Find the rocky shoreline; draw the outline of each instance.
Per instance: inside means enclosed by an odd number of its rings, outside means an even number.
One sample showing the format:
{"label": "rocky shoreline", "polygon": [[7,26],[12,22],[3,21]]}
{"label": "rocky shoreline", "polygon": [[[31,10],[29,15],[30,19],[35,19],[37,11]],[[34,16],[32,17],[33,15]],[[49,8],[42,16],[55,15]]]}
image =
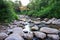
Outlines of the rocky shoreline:
{"label": "rocky shoreline", "polygon": [[40,19],[42,18],[30,18],[29,16],[23,15],[17,15],[19,16],[19,20],[14,20],[14,22],[9,24],[8,26],[1,25],[0,30],[0,40],[60,40],[60,19],[53,18],[51,19],[46,18],[42,20]]}

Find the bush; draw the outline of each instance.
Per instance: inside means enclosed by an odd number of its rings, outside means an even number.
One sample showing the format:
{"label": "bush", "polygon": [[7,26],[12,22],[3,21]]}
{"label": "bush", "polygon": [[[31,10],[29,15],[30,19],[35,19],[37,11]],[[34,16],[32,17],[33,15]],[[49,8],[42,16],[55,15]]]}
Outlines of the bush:
{"label": "bush", "polygon": [[13,20],[18,18],[14,11],[14,8],[11,2],[3,1],[5,0],[0,0],[0,23],[9,22],[13,21]]}
{"label": "bush", "polygon": [[[29,9],[29,10],[22,11],[21,15],[22,14],[25,14],[30,16],[37,17],[46,18],[44,17],[50,18],[55,17],[56,18],[60,18],[59,14],[60,16],[60,0],[37,0],[39,1],[35,0],[31,0],[33,1],[27,6]],[[26,11],[27,11],[27,12],[26,13]]]}

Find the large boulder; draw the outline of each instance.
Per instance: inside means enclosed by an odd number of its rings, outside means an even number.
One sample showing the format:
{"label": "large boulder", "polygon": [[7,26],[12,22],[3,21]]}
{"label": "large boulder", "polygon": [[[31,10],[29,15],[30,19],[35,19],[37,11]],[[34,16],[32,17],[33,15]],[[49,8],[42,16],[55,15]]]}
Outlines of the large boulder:
{"label": "large boulder", "polygon": [[17,27],[12,29],[13,33],[18,34],[21,36],[23,36],[23,29],[21,27]]}
{"label": "large boulder", "polygon": [[56,34],[60,31],[56,29],[53,28],[43,27],[39,29],[41,30],[39,31],[47,33],[52,33]]}
{"label": "large boulder", "polygon": [[0,40],[2,40],[6,38],[7,37],[9,36],[5,33],[0,33]]}
{"label": "large boulder", "polygon": [[52,34],[48,34],[47,36],[55,40],[59,40],[59,35]]}
{"label": "large boulder", "polygon": [[25,40],[19,35],[14,33],[10,35],[4,40]]}
{"label": "large boulder", "polygon": [[43,39],[46,37],[46,34],[42,32],[35,31],[34,33],[36,37]]}

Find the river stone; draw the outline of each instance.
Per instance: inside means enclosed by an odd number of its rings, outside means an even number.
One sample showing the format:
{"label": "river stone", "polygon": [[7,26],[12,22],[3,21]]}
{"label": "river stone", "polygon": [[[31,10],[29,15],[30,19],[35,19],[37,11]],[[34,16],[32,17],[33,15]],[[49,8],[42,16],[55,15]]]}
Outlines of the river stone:
{"label": "river stone", "polygon": [[31,27],[31,30],[38,30],[39,29],[38,26],[35,25],[34,27]]}
{"label": "river stone", "polygon": [[54,18],[51,19],[46,22],[47,21],[40,21],[46,24],[50,24],[56,19]]}
{"label": "river stone", "polygon": [[30,27],[33,27],[35,24],[34,23],[30,23]]}
{"label": "river stone", "polygon": [[41,24],[36,26],[40,27],[39,28],[43,27],[47,27],[49,26],[43,23],[39,23]]}
{"label": "river stone", "polygon": [[44,21],[48,21],[48,18],[44,18]]}
{"label": "river stone", "polygon": [[25,32],[23,36],[25,38],[31,40],[29,39],[33,39],[33,33],[31,32]]}
{"label": "river stone", "polygon": [[29,19],[28,18],[27,22],[31,22],[33,20]]}
{"label": "river stone", "polygon": [[47,36],[53,39],[58,40],[59,40],[59,35],[51,34],[47,34]]}
{"label": "river stone", "polygon": [[47,23],[51,23],[57,18],[53,18],[48,21],[47,22]]}
{"label": "river stone", "polygon": [[60,19],[56,19],[58,20],[53,21],[52,24],[60,24]]}
{"label": "river stone", "polygon": [[40,29],[41,32],[50,33],[55,33],[53,34],[57,33],[56,34],[60,31],[58,30],[53,28],[43,27],[41,28]]}
{"label": "river stone", "polygon": [[20,20],[24,21],[28,20],[26,18],[21,18]]}
{"label": "river stone", "polygon": [[42,22],[38,21],[34,21],[34,24],[38,25],[39,24]]}
{"label": "river stone", "polygon": [[43,39],[46,37],[46,34],[42,32],[35,31],[34,33],[36,37]]}
{"label": "river stone", "polygon": [[53,21],[52,20],[52,24],[56,24],[57,20],[57,19]]}
{"label": "river stone", "polygon": [[12,33],[14,34],[9,35],[5,40],[24,40],[20,35],[16,34]]}
{"label": "river stone", "polygon": [[5,33],[0,33],[0,40],[2,40],[6,38],[7,37],[9,36]]}
{"label": "river stone", "polygon": [[14,21],[13,24],[17,25],[17,26],[21,24],[24,24],[26,22],[22,21]]}
{"label": "river stone", "polygon": [[6,33],[9,35],[14,32],[13,31],[12,29],[8,29]]}
{"label": "river stone", "polygon": [[9,24],[9,25],[11,29],[16,27],[18,26],[14,24],[12,25]]}
{"label": "river stone", "polygon": [[13,24],[17,24],[16,25],[20,23],[16,21],[18,20],[14,20]]}
{"label": "river stone", "polygon": [[12,29],[13,31],[13,33],[18,34],[21,36],[23,36],[23,29],[21,27],[17,27]]}
{"label": "river stone", "polygon": [[37,18],[37,20],[40,20],[42,18]]}

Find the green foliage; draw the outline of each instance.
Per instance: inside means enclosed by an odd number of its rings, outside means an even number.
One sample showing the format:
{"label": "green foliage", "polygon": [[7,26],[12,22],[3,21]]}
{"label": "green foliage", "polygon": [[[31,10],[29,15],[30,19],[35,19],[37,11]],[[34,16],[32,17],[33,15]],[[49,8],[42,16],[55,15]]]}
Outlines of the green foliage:
{"label": "green foliage", "polygon": [[3,1],[5,0],[0,0],[0,23],[6,22],[10,22],[13,21],[13,20],[18,18],[15,12],[14,13],[14,8],[11,2]]}
{"label": "green foliage", "polygon": [[26,10],[22,11],[22,14],[24,14],[35,17],[39,17],[44,18],[45,17],[50,18],[55,17],[56,18],[60,18],[59,14],[60,16],[60,0],[37,0],[39,1],[35,0],[31,0],[33,1],[27,6],[30,10]]}

